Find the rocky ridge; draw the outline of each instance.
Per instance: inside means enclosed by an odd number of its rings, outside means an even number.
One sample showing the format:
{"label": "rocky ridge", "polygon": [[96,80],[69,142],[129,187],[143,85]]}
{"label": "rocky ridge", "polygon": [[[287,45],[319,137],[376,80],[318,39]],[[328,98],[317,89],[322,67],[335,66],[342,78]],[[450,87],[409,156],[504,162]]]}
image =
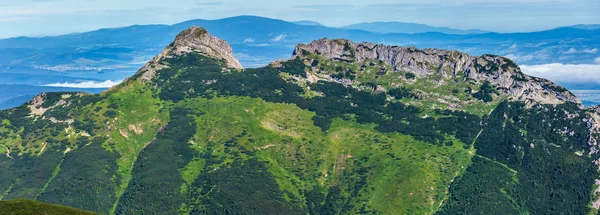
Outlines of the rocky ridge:
{"label": "rocky ridge", "polygon": [[367,42],[357,43],[346,40],[338,40],[322,39],[314,41],[309,44],[300,44],[295,49],[292,57],[305,57],[312,54],[317,54],[329,59],[347,61],[364,61],[368,59],[374,59],[382,61],[392,67],[394,71],[409,71],[420,77],[426,77],[434,75],[442,75],[446,81],[461,76],[468,80],[473,80],[479,83],[488,81],[497,88],[514,99],[531,103],[537,102],[543,104],[561,104],[565,102],[576,103],[582,109],[582,102],[570,92],[546,79],[531,77],[522,73],[519,67],[511,60],[503,57],[491,55],[473,56],[460,52],[435,49],[428,49],[420,50],[414,47],[389,46]]}
{"label": "rocky ridge", "polygon": [[224,40],[218,38],[208,33],[208,31],[200,27],[192,27],[183,31],[177,35],[176,39],[159,54],[142,67],[135,75],[141,75],[141,79],[145,81],[150,81],[154,76],[157,70],[167,67],[169,65],[163,65],[159,63],[163,58],[168,58],[186,53],[197,52],[205,54],[210,57],[224,60],[226,68],[241,69],[243,68],[239,61],[234,56],[231,46]]}

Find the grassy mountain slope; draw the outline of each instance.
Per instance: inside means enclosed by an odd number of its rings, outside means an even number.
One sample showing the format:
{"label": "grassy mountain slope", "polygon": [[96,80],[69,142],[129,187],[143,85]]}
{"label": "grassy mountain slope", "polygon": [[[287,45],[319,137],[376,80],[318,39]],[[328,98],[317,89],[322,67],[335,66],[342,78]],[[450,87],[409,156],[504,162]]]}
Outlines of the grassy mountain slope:
{"label": "grassy mountain slope", "polygon": [[[544,80],[525,76],[506,59],[491,56],[471,57],[452,52],[448,55],[412,49],[414,67],[402,67],[403,63],[394,64],[378,57],[362,58],[366,48],[342,41],[326,41],[344,51],[338,53],[299,45],[295,57],[256,69],[229,69],[231,52],[223,42],[211,39],[205,30],[193,27],[177,37],[187,41],[175,41],[137,73],[120,85],[98,95],[74,93],[45,93],[20,107],[0,112],[0,170],[0,199],[28,198],[109,214],[425,214],[494,213],[555,214],[592,212],[594,180],[598,178],[595,147],[587,145],[598,136],[588,125],[595,123],[592,112],[582,109],[570,93]],[[465,71],[449,71],[460,62],[465,62]],[[501,88],[508,80],[514,87],[510,89]],[[443,63],[436,65],[432,59],[441,59]]]}
{"label": "grassy mountain slope", "polygon": [[87,212],[82,210],[56,205],[47,204],[30,200],[22,199],[16,199],[18,200],[0,201],[0,214],[15,215],[33,215],[38,214],[61,215],[92,215],[96,213]]}

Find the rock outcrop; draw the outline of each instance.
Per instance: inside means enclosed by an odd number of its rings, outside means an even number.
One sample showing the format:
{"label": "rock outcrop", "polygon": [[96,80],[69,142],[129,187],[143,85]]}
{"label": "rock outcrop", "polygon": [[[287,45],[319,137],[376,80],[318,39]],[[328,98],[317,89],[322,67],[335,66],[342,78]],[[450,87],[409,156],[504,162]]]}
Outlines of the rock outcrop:
{"label": "rock outcrop", "polygon": [[152,59],[137,72],[136,76],[140,75],[141,79],[145,81],[150,81],[155,75],[156,71],[166,67],[168,65],[163,65],[159,63],[162,59],[191,52],[198,52],[217,59],[224,60],[226,67],[237,69],[241,69],[243,68],[239,61],[233,56],[233,52],[231,46],[225,41],[209,34],[208,31],[200,27],[192,27],[183,31],[177,35],[176,39],[159,54]]}
{"label": "rock outcrop", "polygon": [[598,144],[597,140],[600,139],[600,106],[593,106],[595,107],[590,107],[586,109],[588,113],[588,118],[587,116],[585,120],[588,128],[590,132],[590,136],[588,139],[588,145],[593,148],[592,151],[594,152],[598,151],[595,148]]}
{"label": "rock outcrop", "polygon": [[580,100],[569,91],[545,79],[531,77],[522,73],[519,67],[514,62],[507,58],[492,55],[472,56],[462,52],[433,49],[426,49],[422,50],[412,47],[389,46],[371,43],[356,43],[346,40],[339,40],[321,39],[308,44],[301,44],[296,47],[293,56],[303,57],[313,54],[317,54],[329,59],[349,61],[363,61],[367,59],[374,59],[382,61],[389,65],[396,71],[409,71],[420,77],[425,77],[433,75],[441,75],[448,80],[452,78],[461,77],[481,83],[487,81],[506,94],[510,94],[513,99],[528,102],[536,102],[544,104],[560,104],[566,102],[571,102],[583,107]]}

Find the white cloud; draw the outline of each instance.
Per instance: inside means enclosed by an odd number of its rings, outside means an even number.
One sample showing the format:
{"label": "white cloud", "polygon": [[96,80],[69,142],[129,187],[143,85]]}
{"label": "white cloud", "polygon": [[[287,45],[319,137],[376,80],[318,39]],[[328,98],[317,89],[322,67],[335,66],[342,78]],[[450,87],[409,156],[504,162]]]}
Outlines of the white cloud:
{"label": "white cloud", "polygon": [[511,54],[505,54],[506,57],[509,58],[514,61],[519,62],[537,61],[540,62],[549,62],[551,58],[552,54],[550,53],[552,53],[551,49],[542,49],[542,50],[531,52],[523,52]]}
{"label": "white cloud", "polygon": [[74,83],[70,83],[66,82],[62,83],[56,83],[44,85],[44,86],[55,87],[79,88],[109,88],[118,84],[122,82],[122,80],[118,81],[107,80],[103,82],[87,81],[80,82]]}
{"label": "white cloud", "polygon": [[508,54],[504,56],[514,61],[518,61],[522,62],[529,61],[537,57],[532,54],[524,55]]}
{"label": "white cloud", "polygon": [[274,46],[274,44],[266,43],[263,43],[259,44],[251,45],[249,46],[258,47],[265,47]]}
{"label": "white cloud", "polygon": [[573,54],[577,53],[577,50],[574,48],[572,48],[567,51],[563,53],[565,54]]}
{"label": "white cloud", "polygon": [[[565,83],[589,83],[596,82],[600,83],[600,65],[588,64],[571,64],[551,63],[553,64],[533,65],[522,65],[521,68],[523,72],[527,74],[532,76],[545,78],[550,80],[554,82]],[[596,59],[596,63],[600,64],[599,59]]]}
{"label": "white cloud", "polygon": [[538,47],[543,46],[549,44],[549,42],[541,42],[536,44],[533,46]]}
{"label": "white cloud", "polygon": [[285,34],[281,34],[277,36],[272,39],[271,40],[271,41],[276,42],[278,42],[283,40],[288,36]]}
{"label": "white cloud", "polygon": [[597,53],[598,52],[598,48],[593,48],[595,49],[587,49],[583,50],[584,53],[593,54]]}
{"label": "white cloud", "polygon": [[244,41],[244,43],[251,43],[255,41],[253,38],[246,38]]}
{"label": "white cloud", "polygon": [[586,49],[579,51],[577,49],[573,48],[572,48],[567,51],[562,53],[567,54],[571,54],[582,53],[593,54],[598,53],[598,48],[588,49]]}
{"label": "white cloud", "polygon": [[598,57],[594,59],[594,61],[596,64],[600,64],[600,57]]}

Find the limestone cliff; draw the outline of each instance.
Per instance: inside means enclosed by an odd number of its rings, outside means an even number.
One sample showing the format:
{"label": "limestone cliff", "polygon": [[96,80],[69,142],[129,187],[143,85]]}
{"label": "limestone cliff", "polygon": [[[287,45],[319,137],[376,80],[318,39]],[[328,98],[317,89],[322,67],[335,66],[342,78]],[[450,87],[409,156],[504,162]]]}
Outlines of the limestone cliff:
{"label": "limestone cliff", "polygon": [[566,102],[571,102],[583,107],[580,100],[570,92],[548,80],[529,76],[522,73],[519,67],[514,62],[507,58],[492,55],[472,56],[462,52],[433,49],[426,49],[422,50],[412,47],[389,46],[371,43],[356,43],[346,40],[339,40],[321,39],[308,44],[301,44],[296,47],[293,56],[303,57],[314,53],[330,59],[349,61],[363,61],[369,59],[374,59],[382,61],[391,66],[394,71],[409,71],[422,78],[434,75],[441,75],[447,80],[460,76],[480,83],[488,81],[504,94],[509,94],[513,99],[528,102],[536,102],[544,104],[560,104]]}
{"label": "limestone cliff", "polygon": [[225,41],[209,34],[208,31],[200,27],[192,27],[183,31],[177,35],[176,39],[159,54],[152,59],[137,72],[135,77],[139,75],[142,80],[148,81],[152,79],[157,71],[167,66],[159,63],[162,59],[186,53],[198,52],[217,59],[223,60],[226,67],[237,69],[242,69],[242,66],[238,60],[233,56],[233,52],[231,46]]}

